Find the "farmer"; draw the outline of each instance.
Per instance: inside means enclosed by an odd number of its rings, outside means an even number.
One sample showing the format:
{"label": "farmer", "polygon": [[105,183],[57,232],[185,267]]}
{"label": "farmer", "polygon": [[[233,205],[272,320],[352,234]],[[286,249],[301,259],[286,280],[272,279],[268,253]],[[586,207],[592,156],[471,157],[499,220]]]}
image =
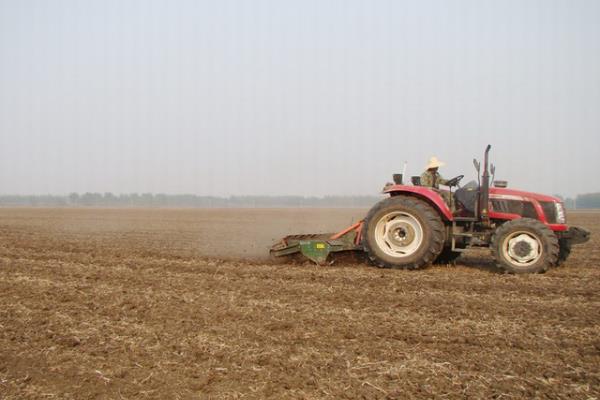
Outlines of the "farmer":
{"label": "farmer", "polygon": [[444,163],[439,160],[434,156],[432,156],[429,161],[426,167],[426,171],[421,175],[420,180],[421,186],[432,187],[430,188],[439,189],[439,184],[445,185],[447,181],[438,173],[438,168],[445,165]]}
{"label": "farmer", "polygon": [[451,192],[444,190],[439,190],[439,185],[447,185],[447,180],[442,177],[438,172],[438,168],[446,164],[438,160],[436,156],[432,156],[429,161],[428,165],[426,167],[426,171],[421,175],[420,180],[421,186],[429,187],[433,189],[439,193],[449,207],[452,212],[456,211],[455,210],[455,206],[453,201]]}

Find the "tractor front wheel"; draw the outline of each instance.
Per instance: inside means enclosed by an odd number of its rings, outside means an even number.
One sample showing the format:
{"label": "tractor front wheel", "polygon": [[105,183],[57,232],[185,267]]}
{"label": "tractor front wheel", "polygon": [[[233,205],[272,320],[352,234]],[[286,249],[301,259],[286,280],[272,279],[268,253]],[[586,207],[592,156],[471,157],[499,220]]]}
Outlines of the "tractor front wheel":
{"label": "tractor front wheel", "polygon": [[545,225],[538,220],[527,218],[523,218],[506,222],[497,228],[492,238],[491,249],[498,267],[509,273],[543,273],[556,264],[559,256],[559,242],[555,234]]}
{"label": "tractor front wheel", "polygon": [[557,261],[555,266],[560,266],[566,261],[569,256],[571,252],[571,244],[568,240],[564,239],[560,238],[562,239],[559,239],[559,251]]}
{"label": "tractor front wheel", "polygon": [[438,213],[427,203],[418,199],[406,196],[393,196],[378,203],[371,209],[366,218],[363,227],[363,246],[370,260],[380,267],[387,268],[416,269],[427,265],[434,261],[442,250],[444,239],[444,226]]}

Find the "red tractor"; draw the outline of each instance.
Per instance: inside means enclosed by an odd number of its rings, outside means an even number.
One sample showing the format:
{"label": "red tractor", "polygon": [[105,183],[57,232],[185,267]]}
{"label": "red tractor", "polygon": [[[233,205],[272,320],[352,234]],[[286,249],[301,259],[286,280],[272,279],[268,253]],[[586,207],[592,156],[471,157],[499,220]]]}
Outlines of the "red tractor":
{"label": "red tractor", "polygon": [[[463,252],[471,248],[489,247],[498,267],[509,273],[541,273],[565,261],[570,253],[572,245],[587,242],[590,233],[581,228],[567,226],[566,213],[562,201],[555,197],[515,190],[507,189],[506,182],[497,181],[490,188],[490,172],[488,166],[488,156],[491,145],[485,151],[483,172],[479,182],[471,182],[460,188],[461,175],[449,180],[450,194],[445,201],[439,190],[420,186],[418,177],[413,177],[411,185],[404,185],[400,174],[394,175],[394,183],[385,185],[384,192],[390,196],[371,207],[365,219],[336,234],[292,235],[285,237],[271,248],[272,256],[284,256],[300,253],[319,264],[326,262],[330,253],[344,251],[364,251],[375,265],[385,268],[418,269],[433,263],[450,263]],[[474,164],[479,176],[481,163],[474,159]],[[452,193],[453,186],[458,188]]]}

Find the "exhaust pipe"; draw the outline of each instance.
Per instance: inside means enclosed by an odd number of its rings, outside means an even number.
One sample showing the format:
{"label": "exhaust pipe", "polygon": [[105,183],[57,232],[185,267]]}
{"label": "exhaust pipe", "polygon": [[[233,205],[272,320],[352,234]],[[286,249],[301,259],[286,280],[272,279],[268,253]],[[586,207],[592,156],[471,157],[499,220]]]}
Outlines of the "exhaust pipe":
{"label": "exhaust pipe", "polygon": [[481,219],[485,224],[489,224],[488,208],[489,204],[489,185],[490,181],[489,166],[489,152],[492,146],[488,144],[485,151],[484,160],[484,167],[480,189],[479,215]]}

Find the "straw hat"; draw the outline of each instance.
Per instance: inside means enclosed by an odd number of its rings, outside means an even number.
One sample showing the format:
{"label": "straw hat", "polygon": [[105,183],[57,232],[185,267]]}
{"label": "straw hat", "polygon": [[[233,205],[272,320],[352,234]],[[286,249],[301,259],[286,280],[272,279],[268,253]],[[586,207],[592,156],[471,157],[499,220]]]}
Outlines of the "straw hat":
{"label": "straw hat", "polygon": [[433,156],[432,156],[429,161],[428,166],[427,164],[426,169],[437,168],[445,165],[445,163],[437,159],[437,157]]}

